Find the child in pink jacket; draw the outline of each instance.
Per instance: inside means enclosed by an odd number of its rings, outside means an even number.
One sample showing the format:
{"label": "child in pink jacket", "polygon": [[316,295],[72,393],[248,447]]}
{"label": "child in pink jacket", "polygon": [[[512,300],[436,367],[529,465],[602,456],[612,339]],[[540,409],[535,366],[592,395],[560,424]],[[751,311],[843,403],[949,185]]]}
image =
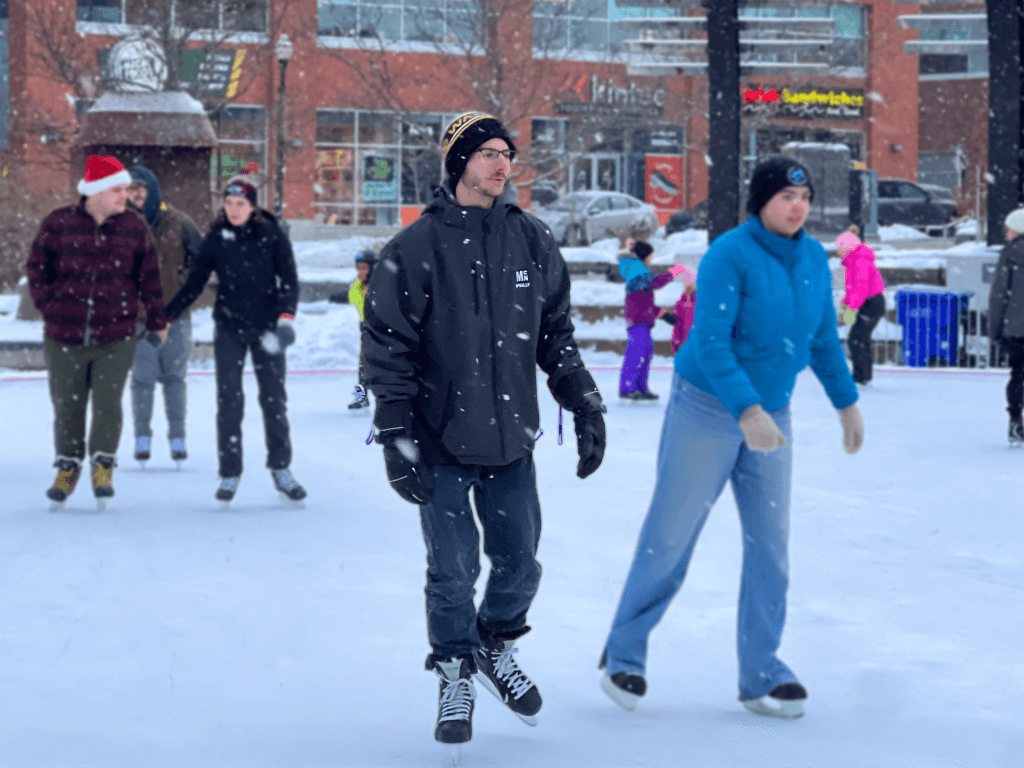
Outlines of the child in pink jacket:
{"label": "child in pink jacket", "polygon": [[844,322],[851,326],[847,340],[849,351],[853,364],[853,378],[858,384],[865,385],[872,380],[871,334],[885,312],[884,283],[875,262],[875,254],[871,248],[861,242],[851,230],[837,237],[836,246],[844,268],[846,293],[841,305]]}
{"label": "child in pink jacket", "polygon": [[690,268],[683,266],[683,270],[678,277],[684,285],[684,290],[680,298],[674,306],[675,322],[671,341],[674,354],[685,343],[694,321],[695,296],[695,273]]}

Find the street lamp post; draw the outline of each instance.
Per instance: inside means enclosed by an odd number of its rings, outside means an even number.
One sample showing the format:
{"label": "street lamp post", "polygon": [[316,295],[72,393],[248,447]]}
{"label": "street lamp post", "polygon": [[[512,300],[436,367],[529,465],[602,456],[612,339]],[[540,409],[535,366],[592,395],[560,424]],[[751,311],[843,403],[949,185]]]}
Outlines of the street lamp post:
{"label": "street lamp post", "polygon": [[278,95],[278,126],[274,213],[279,222],[283,222],[284,208],[284,180],[286,145],[285,105],[286,91],[286,72],[288,63],[294,47],[286,34],[282,34],[276,43],[275,50],[280,68],[280,73]]}

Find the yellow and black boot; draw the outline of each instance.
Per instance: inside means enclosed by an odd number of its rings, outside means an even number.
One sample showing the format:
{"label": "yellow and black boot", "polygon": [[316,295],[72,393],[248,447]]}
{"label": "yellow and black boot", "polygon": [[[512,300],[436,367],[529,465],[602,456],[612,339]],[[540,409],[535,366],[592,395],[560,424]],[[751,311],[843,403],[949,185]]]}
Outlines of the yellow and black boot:
{"label": "yellow and black boot", "polygon": [[99,453],[94,455],[91,475],[94,495],[96,499],[98,508],[102,511],[106,506],[106,501],[115,495],[112,483],[112,473],[117,461],[113,455]]}
{"label": "yellow and black boot", "polygon": [[51,500],[51,510],[56,511],[63,508],[67,499],[73,492],[81,475],[81,460],[65,457],[59,457],[54,465],[59,470],[51,487],[46,492],[46,496]]}

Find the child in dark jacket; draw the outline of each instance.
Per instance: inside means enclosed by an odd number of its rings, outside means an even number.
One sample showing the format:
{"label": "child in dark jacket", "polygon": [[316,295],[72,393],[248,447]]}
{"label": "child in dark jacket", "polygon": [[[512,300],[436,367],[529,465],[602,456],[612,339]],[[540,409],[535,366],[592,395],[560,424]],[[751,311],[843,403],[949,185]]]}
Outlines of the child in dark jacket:
{"label": "child in dark jacket", "polygon": [[648,376],[654,349],[651,330],[655,322],[665,311],[654,305],[654,291],[666,285],[686,268],[680,264],[676,264],[667,271],[653,278],[648,266],[653,258],[653,247],[645,241],[636,241],[631,248],[629,254],[620,259],[619,268],[626,285],[625,312],[628,340],[621,372],[619,393],[621,398],[631,400],[656,400],[658,395],[648,390]]}

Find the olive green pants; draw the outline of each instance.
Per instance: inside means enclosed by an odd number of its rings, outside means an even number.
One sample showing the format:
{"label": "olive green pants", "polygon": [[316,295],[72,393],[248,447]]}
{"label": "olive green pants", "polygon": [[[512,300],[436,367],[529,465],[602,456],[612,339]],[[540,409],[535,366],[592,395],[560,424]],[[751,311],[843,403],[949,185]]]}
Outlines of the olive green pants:
{"label": "olive green pants", "polygon": [[92,417],[87,454],[92,458],[97,454],[116,455],[122,427],[122,400],[128,373],[132,365],[137,339],[133,337],[101,345],[69,345],[44,337],[44,353],[49,375],[49,388],[54,410],[54,442],[57,456],[85,460],[86,415],[90,392],[92,397]]}

